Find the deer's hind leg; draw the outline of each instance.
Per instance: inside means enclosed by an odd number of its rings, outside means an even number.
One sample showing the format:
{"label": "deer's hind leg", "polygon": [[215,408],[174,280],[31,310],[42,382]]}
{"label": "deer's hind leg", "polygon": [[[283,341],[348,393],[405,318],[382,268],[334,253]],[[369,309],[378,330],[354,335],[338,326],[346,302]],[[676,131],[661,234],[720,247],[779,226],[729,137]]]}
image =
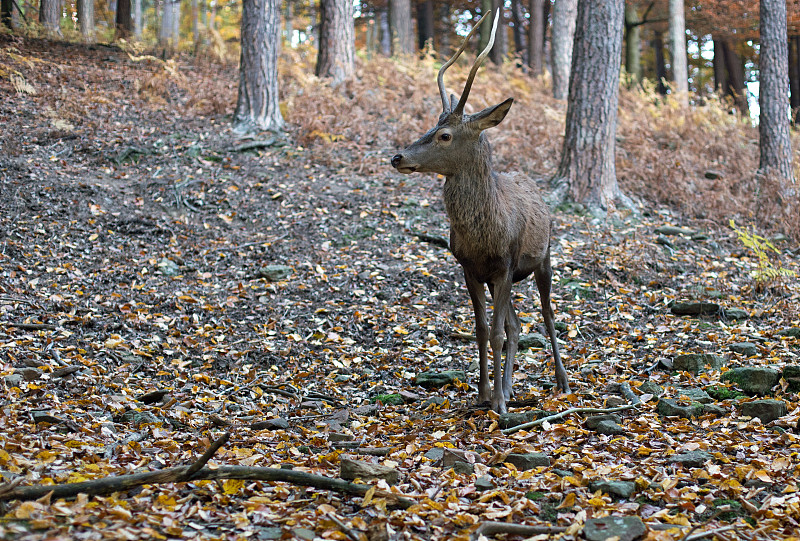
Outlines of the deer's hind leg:
{"label": "deer's hind leg", "polygon": [[555,332],[554,321],[554,313],[552,308],[550,299],[552,280],[552,269],[550,261],[549,249],[547,255],[541,263],[534,271],[535,279],[540,296],[541,304],[541,310],[551,343],[555,366],[555,372],[557,389],[568,394],[570,391],[567,374],[561,360],[560,354]]}

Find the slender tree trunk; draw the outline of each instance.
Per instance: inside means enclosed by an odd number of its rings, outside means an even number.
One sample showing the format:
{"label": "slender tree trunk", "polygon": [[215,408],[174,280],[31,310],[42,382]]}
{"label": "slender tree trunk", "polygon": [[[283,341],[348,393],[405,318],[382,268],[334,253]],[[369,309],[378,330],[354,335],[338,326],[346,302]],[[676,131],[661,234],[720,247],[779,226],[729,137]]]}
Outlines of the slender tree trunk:
{"label": "slender tree trunk", "polygon": [[439,34],[438,43],[439,41],[439,53],[444,56],[448,57],[452,54],[450,42],[451,20],[451,6],[449,2],[442,2],[441,5],[439,15],[439,21],[443,29]]}
{"label": "slender tree trunk", "polygon": [[81,35],[85,41],[90,42],[94,40],[95,34],[94,7],[94,0],[77,0],[78,21]]}
{"label": "slender tree trunk", "polygon": [[294,6],[292,0],[286,0],[284,6],[285,4],[284,13],[284,37],[290,45],[292,44],[294,28],[293,24],[294,20]]}
{"label": "slender tree trunk", "polygon": [[728,39],[721,40],[722,49],[727,75],[728,87],[725,94],[732,96],[735,104],[743,116],[749,116],[749,107],[747,97],[747,91],[745,86],[743,60],[736,52],[733,45]]}
{"label": "slender tree trunk", "polygon": [[515,53],[522,59],[523,65],[527,65],[529,63],[528,58],[528,54],[526,50],[526,42],[523,22],[524,18],[521,5],[520,0],[512,0],[511,8],[512,12],[512,19],[514,27],[513,32],[515,49]]}
{"label": "slender tree trunk", "polygon": [[234,115],[235,130],[242,133],[258,130],[280,131],[283,127],[284,123],[279,106],[277,60],[280,47],[280,0],[244,0],[241,27],[241,53],[239,87],[236,109]]}
{"label": "slender tree trunk", "polygon": [[557,196],[564,196],[586,205],[593,213],[604,214],[613,206],[614,200],[622,197],[617,183],[615,167],[615,148],[624,9],[624,0],[579,0],[577,16],[565,133],[561,162],[553,181]]}
{"label": "slender tree trunk", "polygon": [[571,65],[573,54],[573,42],[575,31],[577,8],[578,0],[555,0],[552,12],[552,37],[551,41],[552,63],[553,94],[556,99],[563,100],[567,99],[570,81]]}
{"label": "slender tree trunk", "polygon": [[10,29],[13,28],[12,19],[12,14],[14,5],[12,0],[0,0],[0,24],[6,25],[5,26]]}
{"label": "slender tree trunk", "polygon": [[669,25],[670,47],[673,76],[675,86],[674,88],[678,101],[685,106],[688,106],[688,62],[686,50],[686,39],[684,9],[684,0],[669,0]]}
{"label": "slender tree trunk", "polygon": [[353,76],[355,63],[354,18],[353,0],[320,0],[320,32],[317,62],[315,72],[316,76],[332,78],[334,85],[338,84]]}
{"label": "slender tree trunk", "polygon": [[417,3],[417,18],[418,48],[423,51],[425,50],[429,42],[432,49],[433,48],[434,38],[434,21],[433,0],[424,0]]}
{"label": "slender tree trunk", "polygon": [[636,5],[626,2],[625,15],[625,64],[627,73],[631,76],[632,83],[637,84],[641,81],[642,77],[641,60],[641,23],[637,12]]}
{"label": "slender tree trunk", "polygon": [[786,90],[789,85],[788,67],[786,0],[760,0],[759,106],[760,110],[759,128],[760,142],[760,152],[759,173],[761,177],[773,178],[779,182],[784,195],[795,195],[792,167],[792,156],[790,136],[790,123],[787,114],[790,107],[789,97]]}
{"label": "slender tree trunk", "polygon": [[191,0],[192,31],[193,45],[193,49],[195,52],[199,50],[200,40],[200,32],[199,17],[200,9],[198,0]]}
{"label": "slender tree trunk", "polygon": [[172,25],[173,27],[172,18],[173,13],[172,6],[173,0],[162,0],[162,10],[161,25],[159,29],[159,45],[166,49],[171,49],[170,43],[171,39]]}
{"label": "slender tree trunk", "polygon": [[180,33],[181,15],[181,0],[173,0],[172,4],[173,8],[172,19],[173,24],[172,31],[172,41],[175,52],[179,50]]}
{"label": "slender tree trunk", "polygon": [[[491,24],[484,24],[479,31],[478,50],[481,51],[485,48],[489,41],[491,30]],[[492,11],[493,0],[481,0],[480,4],[481,6],[480,16],[481,16]],[[476,23],[479,18],[476,16],[475,19]]]}
{"label": "slender tree trunk", "polygon": [[[495,13],[497,13],[498,19],[495,43],[490,53],[490,58],[494,63],[499,65],[503,63],[508,52],[507,27],[504,14],[504,0],[492,0],[492,7],[493,18]],[[491,28],[488,24],[482,28]]]}
{"label": "slender tree trunk", "polygon": [[714,91],[718,96],[722,96],[726,94],[729,86],[725,64],[723,45],[721,41],[715,38],[713,41],[714,51],[713,63],[714,83]]}
{"label": "slender tree trunk", "polygon": [[656,81],[657,79],[656,91],[663,96],[667,94],[667,89],[666,85],[667,75],[665,58],[664,53],[664,46],[663,33],[658,31],[654,32],[653,43],[655,62]]}
{"label": "slender tree trunk", "polygon": [[530,18],[528,42],[528,52],[529,66],[533,75],[538,76],[542,75],[543,71],[544,22],[544,0],[530,0],[529,9]]}
{"label": "slender tree trunk", "polygon": [[117,8],[115,21],[116,25],[116,38],[129,38],[133,31],[133,23],[131,9],[131,0],[117,0]]}
{"label": "slender tree trunk", "polygon": [[40,5],[39,20],[48,32],[61,36],[60,26],[61,12],[61,0],[40,0]]}
{"label": "slender tree trunk", "polygon": [[141,40],[143,32],[143,25],[142,0],[133,0],[133,4],[132,9],[133,9],[134,29],[134,35],[136,39]]}
{"label": "slender tree trunk", "polygon": [[380,39],[381,51],[384,56],[391,56],[392,48],[392,43],[391,30],[389,20],[388,8],[380,11],[378,16],[380,25]]}
{"label": "slender tree trunk", "polygon": [[800,125],[800,37],[797,36],[790,38],[789,43],[790,50],[789,57],[789,67],[790,89],[791,94],[790,99],[790,104],[792,111],[792,122],[796,125]]}
{"label": "slender tree trunk", "polygon": [[412,27],[411,23],[412,19],[411,14],[410,0],[389,0],[390,9],[389,20],[391,29],[392,41],[392,53],[395,55],[409,55],[414,53]]}

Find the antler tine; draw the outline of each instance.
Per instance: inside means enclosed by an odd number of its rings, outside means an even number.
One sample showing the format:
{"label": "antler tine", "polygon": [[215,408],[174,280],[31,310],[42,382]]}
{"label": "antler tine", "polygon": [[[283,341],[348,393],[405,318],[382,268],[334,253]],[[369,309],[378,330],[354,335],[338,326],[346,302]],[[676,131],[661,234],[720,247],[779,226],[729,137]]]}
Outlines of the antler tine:
{"label": "antler tine", "polygon": [[499,20],[500,12],[499,7],[496,12],[490,36],[489,42],[485,48],[477,58],[468,76],[464,89],[457,105],[453,111],[456,114],[462,114],[475,76],[478,70],[494,44],[498,21]]}
{"label": "antler tine", "polygon": [[[487,11],[473,27],[464,39],[461,45],[454,55],[440,68],[437,77],[437,81],[441,96],[443,107],[443,112],[448,112],[450,108],[449,100],[443,79],[444,72],[455,62],[464,50],[472,36],[480,26],[489,13]],[[491,40],[490,40],[492,44],[494,40],[494,30],[493,28]]]}

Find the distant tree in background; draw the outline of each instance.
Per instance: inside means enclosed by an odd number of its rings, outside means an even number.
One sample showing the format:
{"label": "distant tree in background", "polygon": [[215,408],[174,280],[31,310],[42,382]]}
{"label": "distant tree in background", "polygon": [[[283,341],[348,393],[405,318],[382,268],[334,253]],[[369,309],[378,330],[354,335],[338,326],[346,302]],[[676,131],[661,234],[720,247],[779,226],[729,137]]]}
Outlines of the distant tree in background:
{"label": "distant tree in background", "polygon": [[434,38],[434,7],[433,0],[422,0],[417,3],[417,24],[418,46],[419,50],[424,50],[429,43],[433,46]]}
{"label": "distant tree in background", "polygon": [[551,41],[553,94],[556,99],[563,100],[567,99],[569,90],[571,66],[573,55],[573,43],[575,30],[578,0],[555,0],[552,12],[552,36]]}
{"label": "distant tree in background", "polygon": [[560,165],[552,181],[556,197],[569,199],[584,204],[595,214],[605,214],[622,195],[617,184],[615,164],[615,148],[624,8],[624,0],[579,0],[578,5],[570,82],[565,134]]}
{"label": "distant tree in background", "polygon": [[61,13],[61,0],[40,0],[39,20],[46,30],[57,35],[61,35],[60,25]]}
{"label": "distant tree in background", "polygon": [[77,13],[80,31],[84,41],[93,41],[95,36],[94,0],[77,0]]}
{"label": "distant tree in background", "polygon": [[392,54],[399,55],[409,55],[414,53],[414,43],[412,29],[412,21],[410,0],[389,0],[389,22],[391,30],[391,34]]}
{"label": "distant tree in background", "polygon": [[543,51],[545,26],[544,13],[544,0],[530,0],[530,7],[529,12],[530,16],[529,23],[528,48],[528,64],[534,76],[542,75],[543,71],[544,57]]}
{"label": "distant tree in background", "polygon": [[686,33],[684,11],[684,0],[669,0],[669,28],[671,60],[672,70],[673,74],[674,88],[679,100],[683,105],[688,106],[688,64],[686,50]]}
{"label": "distant tree in background", "polygon": [[277,60],[280,47],[281,22],[280,17],[280,0],[243,0],[243,8],[241,24],[241,52],[238,96],[234,119],[234,128],[237,132],[244,133],[256,130],[280,131],[285,125],[279,106]]}
{"label": "distant tree in background", "polygon": [[635,4],[631,2],[626,2],[625,11],[625,65],[626,71],[630,76],[633,83],[639,83],[642,79],[641,56],[641,21]]}
{"label": "distant tree in background", "polygon": [[8,28],[12,28],[12,14],[14,5],[12,0],[0,0],[0,23],[4,25]]}
{"label": "distant tree in background", "polygon": [[315,74],[320,77],[330,77],[336,85],[353,76],[355,63],[354,18],[353,0],[320,0],[320,25],[317,62],[315,70]]}
{"label": "distant tree in background", "polygon": [[791,92],[790,103],[792,110],[792,122],[796,125],[800,125],[800,36],[795,36],[789,39],[789,69],[790,91]]}
{"label": "distant tree in background", "polygon": [[760,142],[760,153],[759,172],[762,177],[771,177],[781,183],[784,193],[793,196],[797,195],[792,170],[792,158],[789,115],[790,105],[787,90],[789,83],[786,6],[786,0],[760,0],[759,106],[760,110],[759,128]]}
{"label": "distant tree in background", "polygon": [[131,36],[133,32],[133,24],[131,0],[117,0],[116,9],[116,16],[115,20],[116,26],[116,38],[127,38]]}

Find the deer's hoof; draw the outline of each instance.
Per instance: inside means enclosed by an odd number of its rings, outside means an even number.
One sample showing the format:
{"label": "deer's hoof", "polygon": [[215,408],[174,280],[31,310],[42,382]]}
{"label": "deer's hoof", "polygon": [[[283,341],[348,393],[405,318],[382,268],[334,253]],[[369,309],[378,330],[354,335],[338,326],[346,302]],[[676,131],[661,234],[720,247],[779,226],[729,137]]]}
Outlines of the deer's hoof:
{"label": "deer's hoof", "polygon": [[501,399],[500,397],[493,397],[492,402],[492,410],[499,414],[507,413],[507,409],[505,399]]}

